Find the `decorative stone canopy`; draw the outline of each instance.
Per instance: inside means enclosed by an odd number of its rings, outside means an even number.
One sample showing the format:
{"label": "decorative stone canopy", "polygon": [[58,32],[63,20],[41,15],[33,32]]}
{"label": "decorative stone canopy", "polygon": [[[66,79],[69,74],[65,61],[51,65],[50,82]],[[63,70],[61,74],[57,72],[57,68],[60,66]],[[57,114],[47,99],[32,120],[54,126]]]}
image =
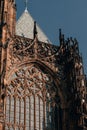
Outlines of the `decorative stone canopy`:
{"label": "decorative stone canopy", "polygon": [[[34,20],[26,8],[24,12],[17,22],[16,27],[16,35],[21,36],[23,36],[27,38],[33,39],[34,36],[33,35],[34,24]],[[38,40],[42,42],[49,43],[49,41],[47,37],[43,32],[37,24],[37,30]]]}

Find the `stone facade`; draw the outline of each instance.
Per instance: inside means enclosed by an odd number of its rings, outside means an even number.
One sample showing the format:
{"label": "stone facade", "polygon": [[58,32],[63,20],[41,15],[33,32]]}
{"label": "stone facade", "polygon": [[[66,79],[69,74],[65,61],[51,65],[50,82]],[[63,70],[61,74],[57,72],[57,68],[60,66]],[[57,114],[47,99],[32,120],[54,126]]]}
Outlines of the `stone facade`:
{"label": "stone facade", "polygon": [[41,41],[43,40],[38,39],[38,35],[36,23],[34,21],[33,34],[33,38],[27,38],[24,36],[20,36],[16,35],[15,31],[16,23],[16,6],[14,0],[1,0],[0,3],[0,130],[87,130],[87,108],[86,85],[87,87],[86,78],[84,71],[82,57],[79,52],[79,49],[77,40],[72,38],[65,39],[60,29],[59,35],[59,39],[60,45],[58,46],[49,43]]}

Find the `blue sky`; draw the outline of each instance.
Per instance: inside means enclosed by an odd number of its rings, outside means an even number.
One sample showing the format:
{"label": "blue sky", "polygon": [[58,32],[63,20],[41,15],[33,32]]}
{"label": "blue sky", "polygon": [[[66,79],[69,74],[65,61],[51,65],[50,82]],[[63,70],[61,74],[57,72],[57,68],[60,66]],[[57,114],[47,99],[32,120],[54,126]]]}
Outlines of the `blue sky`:
{"label": "blue sky", "polygon": [[[44,32],[48,37],[53,44],[59,45],[59,38],[58,40],[59,34],[59,28],[61,28],[63,33],[64,33],[66,38],[68,37],[72,37],[77,39],[79,43],[80,51],[82,53],[84,66],[85,66],[85,72],[87,75],[87,0],[28,0],[28,10],[32,16],[37,22]],[[16,0],[17,6],[17,19],[20,17],[23,12],[25,8],[25,3],[24,5],[25,0]]]}

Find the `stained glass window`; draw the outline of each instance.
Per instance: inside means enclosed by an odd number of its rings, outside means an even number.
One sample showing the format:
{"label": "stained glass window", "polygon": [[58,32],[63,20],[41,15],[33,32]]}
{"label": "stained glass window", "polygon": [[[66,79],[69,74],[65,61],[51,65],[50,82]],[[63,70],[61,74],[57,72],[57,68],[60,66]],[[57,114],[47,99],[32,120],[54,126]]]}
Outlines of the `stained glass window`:
{"label": "stained glass window", "polygon": [[52,111],[51,98],[51,94],[47,87],[48,86],[52,87],[52,82],[53,82],[52,78],[38,68],[39,67],[33,66],[32,65],[27,67],[20,69],[13,74],[12,77],[10,84],[9,83],[7,87],[6,108],[6,125],[5,130],[33,130],[35,129],[40,130],[44,130],[45,126],[47,128],[51,128],[52,118]]}

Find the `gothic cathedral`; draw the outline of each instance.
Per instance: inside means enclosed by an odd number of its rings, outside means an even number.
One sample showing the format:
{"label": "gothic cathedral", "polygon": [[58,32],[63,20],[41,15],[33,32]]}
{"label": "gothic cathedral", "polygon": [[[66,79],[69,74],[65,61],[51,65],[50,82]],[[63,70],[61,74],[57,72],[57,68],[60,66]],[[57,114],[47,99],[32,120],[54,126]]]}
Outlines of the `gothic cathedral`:
{"label": "gothic cathedral", "polygon": [[16,7],[15,0],[0,0],[0,130],[87,130],[87,97],[86,92],[87,94],[86,85],[87,87],[86,77],[84,73],[82,56],[80,54],[77,40],[72,38],[65,39],[60,29],[59,31],[59,46],[53,45],[34,20],[26,8],[22,15],[16,23]]}

